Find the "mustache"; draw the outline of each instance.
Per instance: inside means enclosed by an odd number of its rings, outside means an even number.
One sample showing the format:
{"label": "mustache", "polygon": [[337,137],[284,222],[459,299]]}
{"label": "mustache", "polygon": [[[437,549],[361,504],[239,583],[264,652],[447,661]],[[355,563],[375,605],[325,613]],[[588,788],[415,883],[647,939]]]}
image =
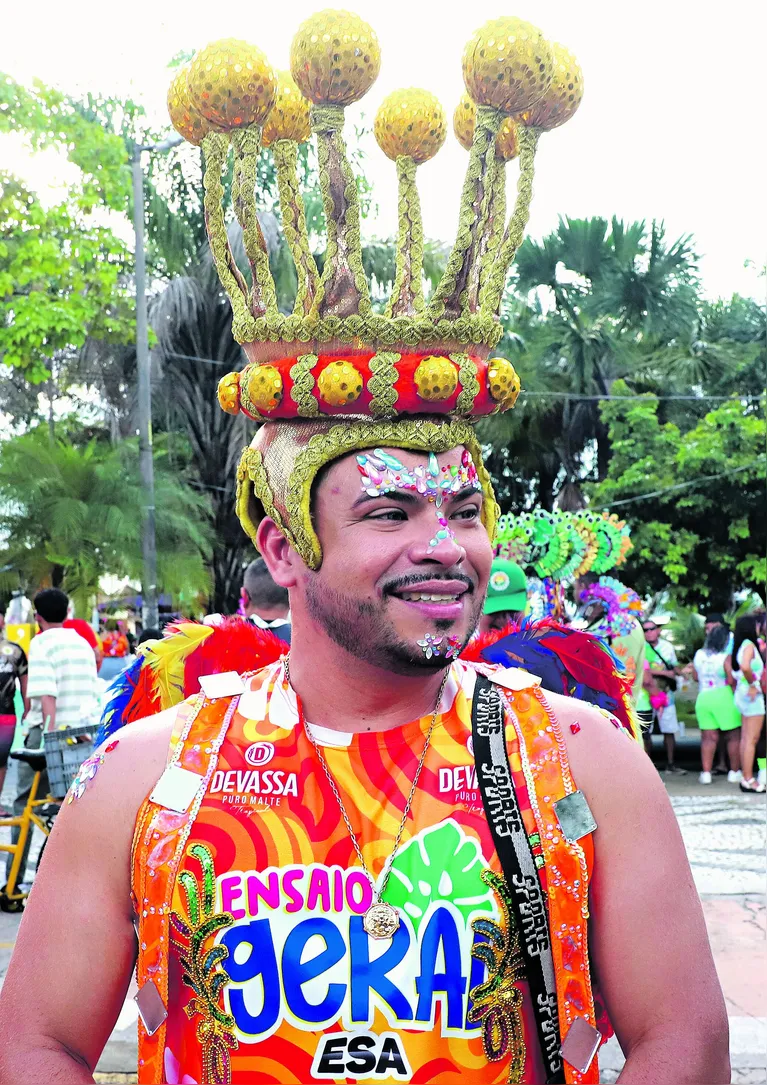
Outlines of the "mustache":
{"label": "mustache", "polygon": [[399,591],[413,589],[422,584],[442,581],[455,583],[460,582],[466,585],[468,594],[474,592],[476,586],[473,580],[465,574],[456,572],[442,575],[430,574],[413,574],[388,581],[382,586],[382,593],[386,595]]}

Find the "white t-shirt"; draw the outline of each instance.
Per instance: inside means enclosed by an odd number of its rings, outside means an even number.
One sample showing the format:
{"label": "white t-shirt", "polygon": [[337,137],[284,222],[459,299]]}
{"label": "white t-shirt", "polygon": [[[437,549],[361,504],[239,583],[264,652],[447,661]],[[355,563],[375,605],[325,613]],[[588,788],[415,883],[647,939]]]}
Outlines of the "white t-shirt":
{"label": "white t-shirt", "polygon": [[739,668],[735,673],[737,677],[739,690],[744,691],[748,689],[749,683],[742,671],[743,663],[743,659],[747,645],[751,646],[753,650],[752,658],[749,666],[758,687],[761,675],[764,668],[764,663],[758,650],[751,641],[744,641],[740,646],[737,657]]}
{"label": "white t-shirt", "polygon": [[31,702],[30,710],[24,721],[25,727],[42,726],[43,718],[41,698],[46,695],[56,697],[55,730],[86,725],[96,722],[99,692],[95,657],[92,647],[75,630],[66,628],[52,628],[39,633],[31,641],[28,657],[28,678],[27,695]]}
{"label": "white t-shirt", "polygon": [[725,687],[727,683],[724,663],[729,653],[728,651],[716,652],[709,652],[704,649],[700,649],[695,653],[693,664],[699,680],[699,687],[701,691]]}

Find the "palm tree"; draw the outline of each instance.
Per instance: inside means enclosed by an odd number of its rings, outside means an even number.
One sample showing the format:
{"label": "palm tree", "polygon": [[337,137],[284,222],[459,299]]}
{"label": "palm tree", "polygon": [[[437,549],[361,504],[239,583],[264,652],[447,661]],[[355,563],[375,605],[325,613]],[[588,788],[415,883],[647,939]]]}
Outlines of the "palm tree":
{"label": "palm tree", "polygon": [[[662,223],[629,222],[596,218],[581,220],[561,219],[558,229],[539,242],[525,240],[516,257],[516,316],[527,310],[524,351],[517,357],[524,388],[516,413],[490,420],[483,428],[484,437],[492,443],[524,442],[526,424],[521,417],[533,409],[540,420],[543,445],[556,452],[562,482],[569,483],[570,500],[578,503],[577,485],[584,476],[606,477],[611,447],[600,415],[598,397],[608,395],[616,378],[649,377],[648,359],[662,346],[693,329],[697,316],[696,258],[687,236],[667,245]],[[534,406],[536,393],[545,398],[559,392],[563,399],[546,398]],[[541,496],[544,504],[550,504],[551,495]]]}
{"label": "palm tree", "polygon": [[175,277],[151,303],[150,320],[158,340],[153,355],[155,367],[153,402],[156,424],[169,432],[180,432],[187,443],[194,484],[204,493],[211,510],[213,532],[210,611],[228,613],[236,611],[243,566],[253,556],[252,545],[244,534],[235,515],[235,473],[240,454],[255,433],[255,425],[243,415],[232,417],[219,409],[216,392],[219,379],[228,372],[241,369],[245,360],[240,347],[231,336],[232,313],[229,302],[220,286],[210,261],[204,260],[188,275]]}
{"label": "palm tree", "polygon": [[[116,446],[95,438],[80,446],[61,439],[51,440],[44,426],[40,426],[4,444],[0,471],[0,530],[5,540],[0,562],[27,586],[49,583],[64,588],[74,599],[78,612],[85,614],[105,574],[139,579],[142,565],[141,524],[136,512],[142,505],[136,451],[128,441]],[[211,538],[207,501],[184,482],[185,470],[170,471],[167,465],[167,450],[160,441],[156,458],[156,493],[160,587],[191,609],[199,594],[210,586],[206,566]]]}

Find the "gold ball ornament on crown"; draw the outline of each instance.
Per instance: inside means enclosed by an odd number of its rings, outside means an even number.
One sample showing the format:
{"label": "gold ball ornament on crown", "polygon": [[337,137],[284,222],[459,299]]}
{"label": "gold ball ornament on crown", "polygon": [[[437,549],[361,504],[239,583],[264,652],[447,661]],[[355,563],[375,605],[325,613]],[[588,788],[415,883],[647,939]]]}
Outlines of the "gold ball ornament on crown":
{"label": "gold ball ornament on crown", "polygon": [[229,38],[212,42],[195,55],[190,65],[188,82],[191,100],[200,114],[216,129],[229,130],[254,124],[263,125],[274,101],[276,89],[276,77],[264,53],[254,45],[238,39]]}
{"label": "gold ball ornament on crown", "polygon": [[240,375],[236,371],[225,375],[219,382],[217,388],[218,401],[222,410],[229,414],[236,415],[240,412]]}
{"label": "gold ball ornament on crown", "polygon": [[266,147],[281,139],[285,139],[300,143],[306,142],[311,135],[310,114],[310,104],[302,94],[289,71],[275,71],[277,85],[274,103],[263,127],[262,136],[262,145]]}
{"label": "gold ball ornament on crown", "polygon": [[513,407],[518,397],[521,387],[521,382],[513,366],[508,360],[501,358],[493,358],[488,361],[487,378],[489,392],[494,401],[499,403],[501,410],[507,410]]}
{"label": "gold ball ornament on crown", "polygon": [[438,99],[429,91],[419,88],[403,88],[390,93],[381,104],[375,117],[374,132],[377,143],[387,157],[395,161],[400,156],[409,156],[419,165],[433,158],[444,143],[447,131],[446,115]]}
{"label": "gold ball ornament on crown", "polygon": [[[472,145],[476,120],[476,105],[468,94],[464,92],[453,115],[453,129],[457,139],[466,150],[470,151]],[[519,154],[518,131],[516,121],[510,117],[506,117],[503,121],[496,137],[496,157],[505,162],[513,160]]]}
{"label": "gold ball ornament on crown", "polygon": [[553,58],[551,48],[541,31],[530,23],[515,17],[504,17],[487,22],[474,33],[464,49],[462,63],[464,82],[467,90],[475,103],[494,108],[505,114],[514,116],[531,107],[545,94],[553,75]]}
{"label": "gold ball ornament on crown", "polygon": [[337,360],[328,364],[318,378],[317,384],[320,395],[323,401],[330,406],[339,407],[356,401],[362,392],[363,380],[359,370],[350,362],[346,360]]}
{"label": "gold ball ornament on crown", "polygon": [[327,9],[313,15],[302,23],[292,41],[290,53],[290,66],[293,77],[304,96],[316,105],[348,106],[362,98],[376,80],[380,69],[380,48],[376,34],[368,23],[355,14],[341,10]]}
{"label": "gold ball ornament on crown", "polygon": [[583,97],[584,85],[582,70],[574,55],[560,43],[550,43],[554,61],[553,78],[544,95],[528,110],[522,113],[518,120],[524,126],[538,129],[542,131],[549,131],[567,122],[577,110]]}
{"label": "gold ball ornament on crown", "polygon": [[281,374],[275,366],[265,364],[253,366],[247,378],[247,396],[258,411],[265,412],[275,409],[280,403],[283,397],[283,382]]}
{"label": "gold ball ornament on crown", "polygon": [[414,381],[419,397],[427,401],[444,401],[450,398],[456,390],[458,377],[455,365],[448,358],[436,356],[430,356],[420,362],[414,373]]}
{"label": "gold ball ornament on crown", "polygon": [[167,106],[171,122],[176,131],[187,141],[197,147],[210,129],[208,123],[195,107],[192,101],[188,84],[189,65],[186,65],[177,72],[169,87],[167,98]]}

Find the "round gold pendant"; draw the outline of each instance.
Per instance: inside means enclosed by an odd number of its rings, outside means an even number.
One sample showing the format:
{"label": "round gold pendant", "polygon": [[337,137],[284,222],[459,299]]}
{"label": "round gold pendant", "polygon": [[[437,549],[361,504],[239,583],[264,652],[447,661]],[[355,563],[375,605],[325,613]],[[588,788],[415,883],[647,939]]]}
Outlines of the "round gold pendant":
{"label": "round gold pendant", "polygon": [[363,928],[372,938],[379,939],[391,938],[400,925],[400,917],[398,912],[393,906],[380,901],[373,904],[365,913],[363,919]]}

